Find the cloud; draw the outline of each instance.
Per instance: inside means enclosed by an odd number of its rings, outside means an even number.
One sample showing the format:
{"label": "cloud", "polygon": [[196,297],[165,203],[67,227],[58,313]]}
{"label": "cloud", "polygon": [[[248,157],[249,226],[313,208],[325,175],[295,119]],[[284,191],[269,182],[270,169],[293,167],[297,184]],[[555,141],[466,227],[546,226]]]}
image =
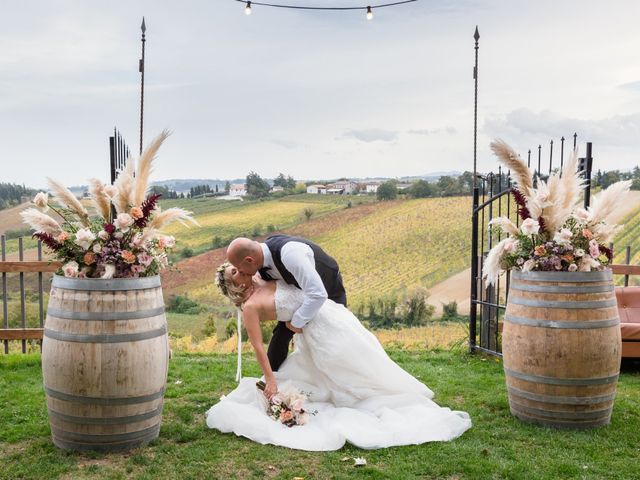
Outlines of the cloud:
{"label": "cloud", "polygon": [[491,117],[486,120],[482,129],[483,133],[491,137],[499,137],[511,142],[528,142],[532,144],[543,142],[562,136],[568,139],[576,131],[579,139],[605,145],[618,146],[637,146],[637,140],[640,136],[640,112],[626,115],[616,115],[601,119],[581,119],[562,116],[549,110],[536,112],[526,109],[517,109],[502,117]]}
{"label": "cloud", "polygon": [[343,134],[342,138],[354,138],[360,141],[368,143],[377,142],[375,141],[390,142],[395,141],[398,137],[398,132],[390,130],[376,129],[364,129],[362,130],[349,130]]}
{"label": "cloud", "polygon": [[283,148],[292,150],[297,148],[301,146],[298,143],[290,141],[278,139],[271,139],[270,142],[279,146],[283,147]]}
{"label": "cloud", "polygon": [[640,80],[638,81],[630,82],[619,85],[619,89],[620,88],[628,90],[640,91]]}
{"label": "cloud", "polygon": [[457,133],[456,127],[450,126],[446,126],[446,127],[430,129],[412,129],[407,131],[407,133],[415,135],[429,135],[433,134],[446,133],[451,135]]}

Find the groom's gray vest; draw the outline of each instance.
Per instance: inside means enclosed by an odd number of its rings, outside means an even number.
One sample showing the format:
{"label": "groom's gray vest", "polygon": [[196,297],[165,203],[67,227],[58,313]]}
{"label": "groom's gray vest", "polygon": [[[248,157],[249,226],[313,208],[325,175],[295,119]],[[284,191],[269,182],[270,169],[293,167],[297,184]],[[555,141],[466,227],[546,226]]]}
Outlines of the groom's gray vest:
{"label": "groom's gray vest", "polygon": [[292,241],[302,243],[308,245],[313,251],[315,262],[315,267],[327,291],[328,298],[336,302],[346,306],[346,293],[342,281],[337,262],[312,241],[302,238],[289,236],[280,234],[276,234],[267,238],[265,242],[271,253],[274,264],[285,282],[300,288],[298,283],[291,272],[288,271],[282,262],[281,257],[281,249],[287,243]]}

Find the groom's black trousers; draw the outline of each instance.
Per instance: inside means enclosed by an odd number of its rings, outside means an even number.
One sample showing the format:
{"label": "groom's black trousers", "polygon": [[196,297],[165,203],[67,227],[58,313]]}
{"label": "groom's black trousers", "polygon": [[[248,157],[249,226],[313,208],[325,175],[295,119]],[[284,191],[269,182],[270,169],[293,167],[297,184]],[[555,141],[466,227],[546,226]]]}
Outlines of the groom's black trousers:
{"label": "groom's black trousers", "polygon": [[[273,335],[268,347],[267,355],[272,369],[273,371],[277,371],[288,355],[289,345],[294,334],[286,325],[285,322],[277,322],[277,324],[273,331]],[[343,305],[347,308],[347,302],[346,293],[342,287],[342,292],[329,296],[329,298],[335,302]]]}

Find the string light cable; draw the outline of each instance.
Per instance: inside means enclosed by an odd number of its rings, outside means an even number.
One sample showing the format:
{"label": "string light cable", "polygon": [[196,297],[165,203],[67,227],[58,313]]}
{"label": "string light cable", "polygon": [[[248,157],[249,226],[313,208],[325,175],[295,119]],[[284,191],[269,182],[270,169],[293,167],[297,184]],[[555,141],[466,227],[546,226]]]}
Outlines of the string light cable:
{"label": "string light cable", "polygon": [[373,5],[345,7],[332,7],[310,6],[297,5],[279,4],[241,0],[234,0],[236,1],[245,4],[245,13],[249,16],[252,12],[252,6],[255,5],[269,7],[292,9],[307,10],[341,11],[356,10],[362,10],[366,11],[366,18],[370,21],[373,17],[373,10],[375,9],[388,7],[411,3],[418,1],[419,0],[405,0],[388,3]]}

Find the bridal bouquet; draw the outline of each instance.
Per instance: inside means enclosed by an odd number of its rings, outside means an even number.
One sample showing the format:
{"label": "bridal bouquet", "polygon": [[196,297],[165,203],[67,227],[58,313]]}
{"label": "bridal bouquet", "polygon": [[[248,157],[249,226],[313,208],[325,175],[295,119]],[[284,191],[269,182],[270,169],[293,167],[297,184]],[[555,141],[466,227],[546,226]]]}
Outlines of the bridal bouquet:
{"label": "bridal bouquet", "polygon": [[162,211],[158,204],[159,195],[148,195],[152,163],[159,148],[169,134],[164,130],[141,154],[136,170],[130,158],[113,185],[106,185],[96,179],[91,179],[89,191],[93,211],[88,211],[84,204],[67,188],[55,180],[47,178],[53,197],[53,202],[44,191],[37,194],[33,202],[37,208],[30,208],[20,213],[24,220],[35,232],[32,236],[44,242],[55,258],[63,262],[62,270],[58,273],[68,277],[93,278],[116,278],[153,276],[168,265],[167,253],[175,244],[175,238],[160,233],[162,229],[174,221],[197,223],[188,211],[178,208],[172,208]]}
{"label": "bridal bouquet", "polygon": [[630,180],[618,182],[593,197],[592,204],[587,210],[577,205],[584,186],[578,170],[577,155],[575,151],[561,171],[551,175],[546,182],[539,179],[535,188],[532,173],[523,160],[504,141],[498,140],[491,143],[491,148],[505,166],[511,170],[516,182],[512,195],[518,207],[518,214],[522,222],[519,227],[506,217],[497,217],[489,223],[509,235],[490,250],[483,268],[483,276],[489,284],[494,284],[502,271],[514,268],[524,271],[578,271],[585,272],[604,269],[612,260],[612,253],[608,246],[621,226],[609,223],[610,218],[624,201],[631,184]]}
{"label": "bridal bouquet", "polygon": [[[305,410],[305,402],[309,399],[309,394],[292,388],[279,391],[267,402],[267,413],[272,419],[290,427],[307,424],[309,414],[314,415],[318,412],[309,412]],[[259,389],[264,390],[265,386],[264,382],[261,381],[256,384]]]}

